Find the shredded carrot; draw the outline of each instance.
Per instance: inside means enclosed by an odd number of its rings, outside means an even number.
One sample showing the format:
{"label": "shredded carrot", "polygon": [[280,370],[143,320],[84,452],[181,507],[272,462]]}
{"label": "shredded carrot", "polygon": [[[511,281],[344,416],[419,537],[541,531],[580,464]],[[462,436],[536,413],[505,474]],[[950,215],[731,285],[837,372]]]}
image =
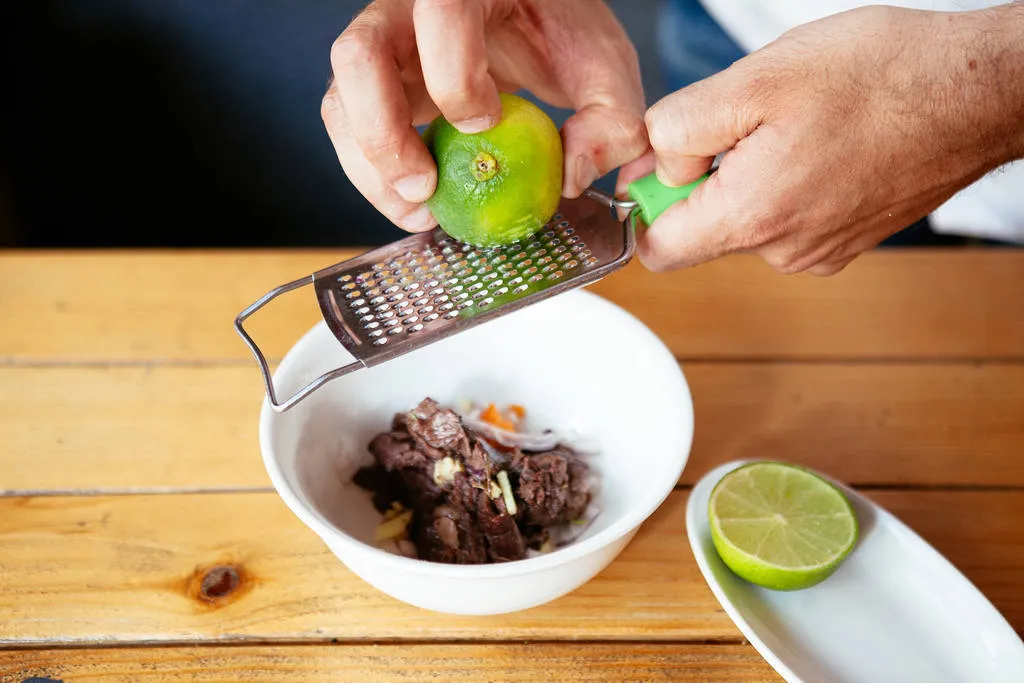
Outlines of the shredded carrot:
{"label": "shredded carrot", "polygon": [[481,414],[480,419],[501,429],[511,432],[515,432],[515,424],[499,412],[492,402]]}
{"label": "shredded carrot", "polygon": [[526,415],[526,411],[524,407],[520,405],[516,404],[509,405],[509,412],[518,420],[523,420]]}

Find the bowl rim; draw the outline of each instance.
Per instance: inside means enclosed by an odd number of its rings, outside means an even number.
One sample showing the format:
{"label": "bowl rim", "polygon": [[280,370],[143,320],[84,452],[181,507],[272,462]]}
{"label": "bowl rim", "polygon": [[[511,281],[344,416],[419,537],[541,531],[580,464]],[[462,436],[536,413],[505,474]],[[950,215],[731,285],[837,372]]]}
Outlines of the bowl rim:
{"label": "bowl rim", "polygon": [[[259,437],[262,459],[275,490],[292,512],[334,552],[337,545],[366,561],[382,564],[393,570],[409,572],[419,575],[449,578],[498,578],[542,572],[574,561],[598,551],[634,531],[660,507],[676,487],[691,454],[695,427],[693,398],[681,363],[659,337],[630,312],[593,292],[577,289],[558,295],[565,303],[578,298],[577,305],[591,305],[621,319],[618,324],[632,328],[635,346],[645,343],[643,353],[667,356],[678,372],[670,373],[680,404],[680,417],[686,417],[682,443],[676,456],[679,465],[663,487],[649,487],[651,494],[629,508],[607,528],[581,541],[574,542],[550,553],[503,563],[457,565],[405,557],[370,545],[337,528],[312,506],[304,504],[286,478],[275,457],[271,438],[272,422],[277,415],[272,409],[268,399],[264,396],[259,419]],[[273,374],[275,383],[299,361],[302,351],[326,324],[321,319],[311,327],[289,350]],[[667,384],[670,378],[665,376],[663,382]]]}

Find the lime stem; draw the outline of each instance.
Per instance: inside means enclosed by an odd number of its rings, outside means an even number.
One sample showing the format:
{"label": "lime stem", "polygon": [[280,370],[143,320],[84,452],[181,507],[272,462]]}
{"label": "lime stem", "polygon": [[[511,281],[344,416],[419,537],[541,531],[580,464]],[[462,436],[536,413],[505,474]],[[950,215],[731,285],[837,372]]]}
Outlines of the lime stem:
{"label": "lime stem", "polygon": [[471,164],[471,171],[474,178],[478,181],[485,182],[494,177],[498,169],[498,165],[496,160],[489,152],[481,151],[476,155]]}

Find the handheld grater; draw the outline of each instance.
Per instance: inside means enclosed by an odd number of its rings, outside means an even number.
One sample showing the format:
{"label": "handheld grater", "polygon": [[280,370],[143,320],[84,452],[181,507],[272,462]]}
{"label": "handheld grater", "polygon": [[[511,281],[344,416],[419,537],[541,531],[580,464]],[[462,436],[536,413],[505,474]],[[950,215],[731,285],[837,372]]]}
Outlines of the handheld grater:
{"label": "handheld grater", "polygon": [[[286,411],[328,382],[362,368],[374,366],[421,347],[568,290],[591,284],[628,264],[635,252],[635,220],[639,217],[647,226],[670,205],[686,197],[709,176],[678,188],[664,186],[652,174],[629,185],[629,202],[589,187],[581,198],[563,200],[548,224],[531,237],[506,246],[482,249],[455,241],[440,229],[414,234],[277,287],[243,310],[235,319],[235,328],[259,364],[270,405],[277,412]],[[312,283],[324,322],[353,359],[351,363],[322,374],[285,399],[279,399],[265,355],[244,328],[244,320],[278,296]],[[618,211],[626,212],[623,221],[615,215]]]}

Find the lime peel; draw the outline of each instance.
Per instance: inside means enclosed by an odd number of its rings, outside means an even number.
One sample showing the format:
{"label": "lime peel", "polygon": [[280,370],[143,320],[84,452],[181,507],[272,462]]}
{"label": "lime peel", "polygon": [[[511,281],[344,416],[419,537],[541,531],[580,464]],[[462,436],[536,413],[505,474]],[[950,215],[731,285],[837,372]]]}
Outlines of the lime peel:
{"label": "lime peel", "polygon": [[481,248],[503,246],[528,238],[547,224],[557,210],[561,197],[564,163],[561,136],[555,124],[544,111],[528,100],[509,93],[501,93],[502,116],[497,125],[481,133],[463,134],[441,116],[434,119],[423,133],[423,141],[438,167],[438,179],[434,194],[425,202],[442,230],[456,240]]}

